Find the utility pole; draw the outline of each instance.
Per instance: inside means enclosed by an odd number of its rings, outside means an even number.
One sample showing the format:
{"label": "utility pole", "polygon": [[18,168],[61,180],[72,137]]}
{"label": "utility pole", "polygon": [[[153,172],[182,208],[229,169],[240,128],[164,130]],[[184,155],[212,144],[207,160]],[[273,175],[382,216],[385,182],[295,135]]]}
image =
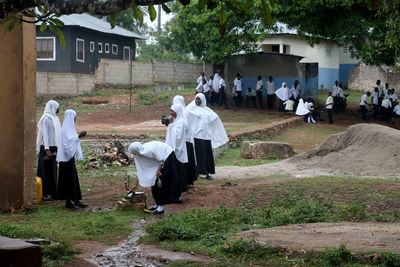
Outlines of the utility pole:
{"label": "utility pole", "polygon": [[161,11],[162,13],[161,9],[161,5],[158,5],[158,34],[161,35]]}

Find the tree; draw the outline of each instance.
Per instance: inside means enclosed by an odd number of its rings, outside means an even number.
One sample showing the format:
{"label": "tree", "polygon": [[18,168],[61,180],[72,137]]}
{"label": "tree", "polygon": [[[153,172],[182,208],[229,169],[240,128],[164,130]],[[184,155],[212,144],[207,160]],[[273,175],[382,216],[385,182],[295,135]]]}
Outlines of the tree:
{"label": "tree", "polygon": [[[172,6],[172,11],[175,15],[170,21],[166,23],[165,29],[161,35],[156,37],[160,47],[166,51],[172,52],[182,58],[188,57],[192,55],[197,59],[216,64],[220,64],[224,62],[226,57],[241,51],[250,52],[255,52],[257,36],[256,32],[258,26],[258,22],[254,16],[238,9],[236,14],[228,8],[227,12],[222,6],[201,11],[198,8],[198,1],[196,0],[185,6],[177,4]],[[223,32],[218,26],[218,20],[223,20],[224,27]]]}
{"label": "tree", "polygon": [[320,42],[321,40],[328,39],[335,41],[340,45],[350,45],[353,49],[353,56],[362,59],[365,63],[379,65],[383,64],[390,65],[395,65],[399,63],[400,49],[400,18],[399,14],[400,6],[399,1],[383,0],[371,1],[373,0],[341,0],[343,1],[325,0],[322,5],[320,0],[306,0],[300,1],[284,0],[280,0],[271,10],[274,20],[283,22],[287,24],[291,27],[297,28],[299,35],[305,38],[312,44]]}

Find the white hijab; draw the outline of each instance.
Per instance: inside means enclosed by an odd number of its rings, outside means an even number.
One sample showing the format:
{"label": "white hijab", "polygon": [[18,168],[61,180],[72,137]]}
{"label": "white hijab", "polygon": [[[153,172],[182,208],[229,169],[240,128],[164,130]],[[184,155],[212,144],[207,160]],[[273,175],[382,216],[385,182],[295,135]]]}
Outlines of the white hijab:
{"label": "white hijab", "polygon": [[82,151],[80,141],[75,128],[75,122],[76,112],[70,109],[65,111],[64,118],[61,131],[61,136],[59,144],[57,158],[56,158],[58,162],[67,162],[73,157],[78,161],[83,159]]}
{"label": "white hijab", "polygon": [[213,89],[217,92],[219,89],[219,85],[221,77],[220,76],[218,73],[215,73],[213,80]]}
{"label": "white hijab", "polygon": [[206,106],[206,99],[203,93],[197,93],[195,99],[200,97],[201,103],[198,107],[194,100],[186,107],[189,112],[189,118],[191,123],[190,125],[193,137],[206,140],[211,140],[212,147],[213,149],[223,145],[229,141],[225,130],[221,121],[219,117],[216,113]]}
{"label": "white hijab", "polygon": [[282,87],[278,89],[275,93],[280,100],[285,101],[289,99],[290,98],[290,94],[289,89],[286,85],[285,81],[282,85]]}
{"label": "white hijab", "polygon": [[167,129],[166,138],[166,143],[172,147],[178,160],[182,163],[188,163],[188,158],[186,144],[186,140],[185,131],[187,127],[185,120],[183,117],[183,108],[180,104],[176,104],[171,106],[171,110],[173,110],[177,115],[173,122],[174,123],[169,124]]}
{"label": "white hijab", "polygon": [[45,116],[48,116],[52,121],[54,133],[54,140],[55,146],[59,147],[58,146],[60,136],[61,126],[59,119],[56,114],[57,110],[59,106],[58,102],[54,101],[55,100],[52,100],[48,101],[45,107],[44,112],[42,116],[37,125],[38,129],[38,132],[36,142],[36,148],[38,153],[40,151],[40,147],[43,142],[42,143],[43,137],[43,120]]}
{"label": "white hijab", "polygon": [[185,134],[185,141],[188,142],[193,143],[193,140],[191,132],[189,116],[188,110],[186,108],[184,97],[180,95],[176,95],[173,99],[173,105],[181,105],[182,107],[182,120],[184,120],[186,125]]}
{"label": "white hijab", "polygon": [[300,99],[296,110],[296,115],[303,116],[309,113],[309,111],[305,106],[303,99]]}
{"label": "white hijab", "polygon": [[154,185],[156,180],[156,173],[159,167],[168,157],[173,151],[172,147],[167,144],[157,141],[152,141],[143,145],[139,142],[135,142],[130,145],[128,149],[134,156],[137,173],[138,178],[140,186],[145,187],[150,187]]}

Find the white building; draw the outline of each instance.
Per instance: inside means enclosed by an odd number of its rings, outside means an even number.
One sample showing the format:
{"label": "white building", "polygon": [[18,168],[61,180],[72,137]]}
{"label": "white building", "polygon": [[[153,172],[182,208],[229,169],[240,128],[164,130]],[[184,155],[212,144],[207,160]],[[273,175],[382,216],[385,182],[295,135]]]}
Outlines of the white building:
{"label": "white building", "polygon": [[313,46],[309,45],[306,40],[298,36],[296,30],[288,29],[285,24],[277,23],[277,31],[271,33],[270,36],[259,43],[261,51],[289,54],[305,57],[299,62],[304,63],[319,63],[318,84],[318,88],[331,88],[336,80],[338,80],[345,86],[347,86],[348,80],[348,73],[351,68],[357,64],[360,60],[356,59],[350,57],[349,46],[339,47],[338,44],[332,41],[324,41]]}

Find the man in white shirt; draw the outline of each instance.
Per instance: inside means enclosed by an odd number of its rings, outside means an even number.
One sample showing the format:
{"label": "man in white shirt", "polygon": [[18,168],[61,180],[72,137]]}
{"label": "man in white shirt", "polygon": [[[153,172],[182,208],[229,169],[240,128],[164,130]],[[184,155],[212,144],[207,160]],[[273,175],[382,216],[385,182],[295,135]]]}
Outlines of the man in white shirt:
{"label": "man in white shirt", "polygon": [[208,85],[210,89],[209,96],[209,105],[212,106],[216,104],[216,101],[215,101],[217,93],[216,92],[214,88],[213,75],[210,75],[209,82],[208,80]]}
{"label": "man in white shirt", "polygon": [[197,84],[202,83],[202,80],[205,79],[206,79],[205,74],[204,72],[201,72],[201,74],[198,78],[197,80]]}
{"label": "man in white shirt", "polygon": [[372,93],[368,92],[367,93],[362,95],[360,102],[360,108],[362,115],[362,119],[365,120],[366,120],[366,111],[367,113],[366,105],[371,105],[367,103],[368,98],[371,94]]}
{"label": "man in white shirt", "polygon": [[375,119],[379,112],[379,92],[377,87],[375,87],[374,91],[371,96],[371,101],[373,108],[373,115],[372,115],[374,119]]}
{"label": "man in white shirt", "polygon": [[275,84],[273,81],[273,77],[271,76],[269,76],[269,78],[267,82],[265,83],[265,87],[267,91],[267,105],[268,109],[273,109],[273,107],[275,99]]}
{"label": "man in white shirt", "polygon": [[332,92],[328,92],[328,95],[325,106],[328,114],[328,119],[330,124],[333,124],[332,110],[333,108],[334,100],[332,96]]}
{"label": "man in white shirt", "polygon": [[256,86],[256,93],[258,101],[259,106],[260,110],[263,106],[262,103],[262,97],[263,85],[262,76],[260,75],[259,74]]}
{"label": "man in white shirt", "polygon": [[381,82],[380,80],[376,80],[378,81],[376,82],[379,94],[379,104],[380,106],[384,97],[384,89],[382,85],[381,86]]}
{"label": "man in white shirt", "polygon": [[256,93],[252,88],[248,88],[247,92],[246,93],[246,107],[248,107],[249,100],[251,100],[253,103],[254,108],[257,108],[256,101]]}
{"label": "man in white shirt", "polygon": [[204,79],[203,82],[203,94],[204,94],[206,98],[206,103],[208,107],[210,104],[210,89],[209,82]]}
{"label": "man in white shirt", "polygon": [[398,97],[395,93],[395,89],[391,88],[393,89],[390,89],[389,94],[388,92],[389,98],[392,102],[393,105],[393,102],[397,101]]}
{"label": "man in white shirt", "polygon": [[381,107],[382,119],[384,121],[390,121],[391,117],[392,108],[392,104],[390,100],[391,99],[385,99],[383,100],[382,101]]}
{"label": "man in white shirt", "polygon": [[400,117],[400,106],[398,102],[397,101],[393,104],[395,104],[395,106],[393,110],[394,116],[398,118]]}
{"label": "man in white shirt", "polygon": [[204,91],[204,85],[206,82],[204,78],[202,81],[200,81],[196,88],[196,93],[203,93]]}
{"label": "man in white shirt", "polygon": [[232,93],[234,95],[235,103],[235,108],[240,108],[241,104],[242,96],[242,81],[241,76],[238,72],[234,81]]}
{"label": "man in white shirt", "polygon": [[332,97],[336,97],[338,93],[339,83],[336,79],[335,84],[332,88]]}
{"label": "man in white shirt", "polygon": [[226,92],[226,84],[224,78],[224,74],[220,74],[219,85],[218,97],[219,107],[221,110],[222,106],[223,104],[226,110],[227,109]]}

